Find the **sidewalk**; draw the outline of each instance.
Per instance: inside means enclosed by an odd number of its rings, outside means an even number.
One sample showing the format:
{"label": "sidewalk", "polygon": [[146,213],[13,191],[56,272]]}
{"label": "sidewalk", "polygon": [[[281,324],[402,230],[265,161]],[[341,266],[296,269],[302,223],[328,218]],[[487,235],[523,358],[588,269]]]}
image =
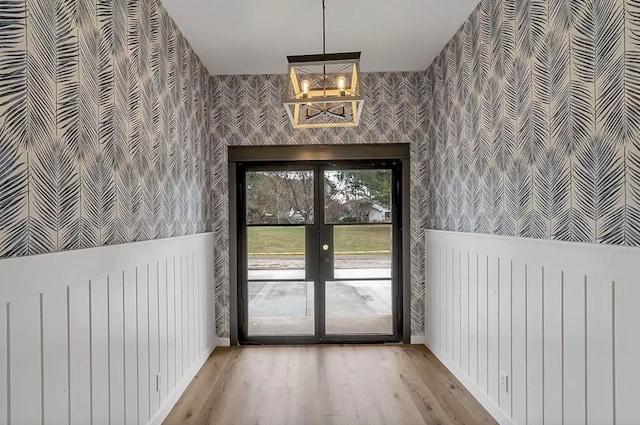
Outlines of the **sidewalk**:
{"label": "sidewalk", "polygon": [[[277,256],[249,255],[249,270],[293,270],[305,268],[305,257],[301,255],[285,255]],[[359,255],[335,254],[334,267],[337,269],[386,268],[391,268],[391,255]]]}

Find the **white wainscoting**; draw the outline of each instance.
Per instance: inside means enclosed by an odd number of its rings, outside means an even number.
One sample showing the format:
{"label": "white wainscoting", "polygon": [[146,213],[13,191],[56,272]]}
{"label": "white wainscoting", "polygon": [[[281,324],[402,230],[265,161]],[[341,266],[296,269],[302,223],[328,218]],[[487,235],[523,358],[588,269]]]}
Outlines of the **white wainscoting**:
{"label": "white wainscoting", "polygon": [[194,236],[136,243],[20,258],[0,260],[0,425],[63,424],[67,425],[132,424],[159,424],[166,416],[195,374],[214,348],[213,238],[210,233]]}
{"label": "white wainscoting", "polygon": [[[632,248],[433,231],[426,231],[426,344],[501,424],[640,425],[640,249]],[[508,375],[508,389],[501,385],[501,371]]]}

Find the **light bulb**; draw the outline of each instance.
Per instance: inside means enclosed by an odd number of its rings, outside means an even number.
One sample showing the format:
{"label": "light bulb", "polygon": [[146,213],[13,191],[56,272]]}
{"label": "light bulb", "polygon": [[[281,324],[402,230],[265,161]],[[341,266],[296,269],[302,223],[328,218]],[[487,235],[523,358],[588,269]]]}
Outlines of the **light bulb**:
{"label": "light bulb", "polygon": [[346,87],[346,78],[343,76],[341,76],[337,78],[337,84],[338,88],[340,91],[344,91]]}
{"label": "light bulb", "polygon": [[301,83],[302,92],[304,95],[308,95],[310,89],[310,85],[311,85],[309,80],[303,80]]}

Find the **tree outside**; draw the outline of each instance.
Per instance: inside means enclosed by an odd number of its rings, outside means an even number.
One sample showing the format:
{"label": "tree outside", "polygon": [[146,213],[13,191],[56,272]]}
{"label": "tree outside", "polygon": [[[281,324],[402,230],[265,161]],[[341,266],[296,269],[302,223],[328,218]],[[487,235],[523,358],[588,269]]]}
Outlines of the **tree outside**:
{"label": "tree outside", "polygon": [[[309,171],[261,171],[247,173],[246,179],[247,189],[247,220],[249,224],[268,224],[313,223],[314,215],[313,173]],[[389,170],[341,170],[326,172],[324,176],[325,200],[325,213],[328,223],[355,223],[390,222],[385,213],[390,213],[391,199],[391,174]]]}
{"label": "tree outside", "polygon": [[248,224],[284,224],[295,223],[300,224],[313,223],[314,215],[313,177],[312,171],[267,171],[263,172],[250,172],[246,173],[247,219]]}
{"label": "tree outside", "polygon": [[387,170],[340,170],[325,173],[325,215],[327,223],[361,223],[390,222],[391,204],[391,172]]}

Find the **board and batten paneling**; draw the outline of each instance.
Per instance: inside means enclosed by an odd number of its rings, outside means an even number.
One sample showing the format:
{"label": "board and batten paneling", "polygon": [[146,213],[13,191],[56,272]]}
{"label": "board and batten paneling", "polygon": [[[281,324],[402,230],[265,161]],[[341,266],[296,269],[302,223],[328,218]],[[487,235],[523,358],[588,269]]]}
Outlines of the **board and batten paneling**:
{"label": "board and batten paneling", "polygon": [[0,260],[0,425],[74,424],[159,424],[166,416],[215,346],[215,330],[213,264],[213,235],[208,234]]}
{"label": "board and batten paneling", "polygon": [[[501,424],[556,424],[631,425],[640,423],[640,413],[637,408],[640,377],[640,339],[637,327],[640,320],[640,249],[635,248],[427,230],[426,235],[426,317],[425,324],[427,345]],[[506,385],[500,374],[506,375]]]}

